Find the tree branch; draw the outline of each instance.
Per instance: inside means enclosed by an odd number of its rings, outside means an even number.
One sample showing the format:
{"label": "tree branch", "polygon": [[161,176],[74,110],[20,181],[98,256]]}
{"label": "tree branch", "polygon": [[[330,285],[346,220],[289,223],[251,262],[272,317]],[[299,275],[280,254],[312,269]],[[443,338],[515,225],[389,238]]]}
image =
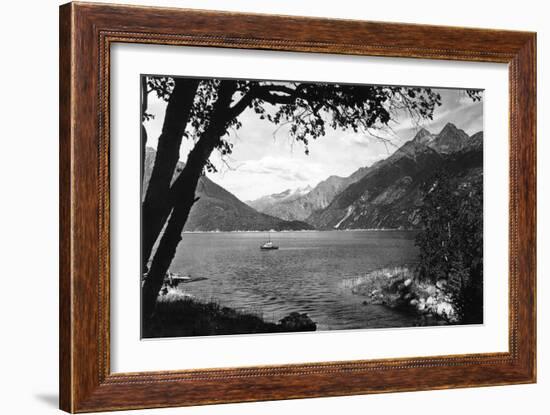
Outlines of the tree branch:
{"label": "tree branch", "polygon": [[257,88],[256,86],[252,86],[249,90],[236,104],[229,108],[228,115],[229,113],[229,119],[235,118],[243,112],[252,102],[256,97],[254,92]]}
{"label": "tree branch", "polygon": [[282,105],[294,103],[296,99],[296,95],[292,94],[293,95],[281,95],[273,93],[270,89],[258,89],[256,96],[256,98],[260,99],[273,105],[283,104]]}
{"label": "tree branch", "polygon": [[[252,86],[244,96],[234,105],[229,110],[229,119],[235,118],[239,115],[252,103],[254,99],[260,99],[273,105],[288,104],[294,103],[297,98],[301,96],[305,98],[300,91],[300,86],[294,89],[283,85],[271,85]],[[276,93],[281,93],[287,95],[281,95]]]}

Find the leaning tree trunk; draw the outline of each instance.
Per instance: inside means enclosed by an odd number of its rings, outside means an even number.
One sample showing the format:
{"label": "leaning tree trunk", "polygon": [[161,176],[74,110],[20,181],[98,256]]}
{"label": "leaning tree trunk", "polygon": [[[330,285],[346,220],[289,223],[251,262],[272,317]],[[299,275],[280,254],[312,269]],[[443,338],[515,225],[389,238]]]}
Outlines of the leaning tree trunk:
{"label": "leaning tree trunk", "polygon": [[197,79],[176,78],[174,88],[170,96],[166,110],[162,132],[158,140],[155,162],[149,182],[145,198],[142,205],[142,272],[146,272],[152,249],[168,217],[171,207],[169,195],[171,182],[179,159],[179,152],[185,129],[188,121],[199,82]]}
{"label": "leaning tree trunk", "polygon": [[141,186],[143,186],[144,168],[145,158],[146,152],[147,136],[147,132],[144,125],[145,119],[145,114],[147,110],[148,104],[147,76],[141,76],[141,118],[142,116],[141,125]]}
{"label": "leaning tree trunk", "polygon": [[232,96],[236,89],[236,83],[232,81],[222,81],[219,86],[218,97],[213,109],[212,116],[209,125],[198,141],[188,157],[186,165],[173,186],[173,192],[176,197],[168,222],[155,253],[151,266],[147,274],[142,291],[142,311],[144,320],[150,318],[154,311],[159,292],[163,284],[164,278],[173,259],[178,245],[182,238],[182,233],[190,211],[196,201],[195,192],[197,185],[206,164],[212,152],[220,142],[221,137],[226,133],[228,118],[228,112]]}

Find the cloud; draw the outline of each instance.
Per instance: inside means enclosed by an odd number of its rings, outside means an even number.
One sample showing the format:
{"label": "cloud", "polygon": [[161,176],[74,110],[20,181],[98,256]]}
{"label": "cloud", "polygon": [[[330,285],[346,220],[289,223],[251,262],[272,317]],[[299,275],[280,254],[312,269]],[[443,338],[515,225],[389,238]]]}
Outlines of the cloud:
{"label": "cloud", "polygon": [[319,169],[315,168],[318,166],[297,164],[296,160],[285,158],[265,157],[259,160],[250,160],[245,162],[240,166],[235,169],[242,173],[266,175],[273,175],[282,180],[295,180],[304,181],[311,180],[312,177],[319,173]]}
{"label": "cloud", "polygon": [[[288,126],[280,127],[258,117],[252,110],[246,110],[239,118],[242,123],[242,128],[229,134],[229,139],[234,145],[233,154],[224,161],[216,153],[210,158],[218,168],[219,173],[207,173],[210,178],[243,200],[250,200],[265,195],[307,185],[313,186],[331,175],[348,176],[361,167],[368,166],[381,159],[386,158],[405,142],[413,138],[418,127],[406,114],[399,114],[386,130],[373,131],[372,136],[363,132],[355,133],[351,130],[335,130],[327,128],[326,135],[310,141],[309,155],[304,155],[304,144],[294,142],[288,133]],[[425,120],[421,125],[433,133],[438,133],[447,122],[453,122],[469,134],[473,134],[483,129],[483,102],[473,102],[462,90],[448,89],[433,89],[442,95],[442,105],[435,109],[433,120]],[[150,95],[149,111],[157,117],[147,123],[149,145],[156,147],[156,140],[160,133],[166,104]],[[180,159],[185,161],[194,143],[190,140],[184,140],[180,153]]]}
{"label": "cloud", "polygon": [[302,163],[292,157],[278,156],[265,156],[256,160],[248,160],[241,162],[230,162],[230,167],[222,168],[219,173],[209,174],[209,177],[217,183],[223,186],[243,200],[251,200],[267,194],[280,192],[290,188],[301,187],[307,185],[314,185],[323,179],[326,173],[322,165],[314,163]]}

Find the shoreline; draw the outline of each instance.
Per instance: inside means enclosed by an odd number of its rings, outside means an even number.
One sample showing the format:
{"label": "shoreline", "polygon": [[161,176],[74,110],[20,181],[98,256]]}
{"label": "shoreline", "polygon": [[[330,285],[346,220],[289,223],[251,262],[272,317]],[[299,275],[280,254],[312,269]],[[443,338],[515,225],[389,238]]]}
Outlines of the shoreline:
{"label": "shoreline", "polygon": [[461,324],[454,296],[447,289],[447,281],[439,280],[434,283],[418,280],[412,266],[408,265],[399,266],[382,268],[371,271],[362,276],[356,277],[345,284],[354,294],[364,298],[363,305],[379,305],[414,313],[419,316],[419,320],[434,319],[443,324]]}
{"label": "shoreline", "polygon": [[219,234],[242,233],[260,233],[258,234],[267,233],[309,233],[332,232],[417,232],[421,229],[380,229],[374,228],[372,229],[335,229],[305,230],[284,230],[280,231],[274,230],[267,230],[259,231],[255,230],[251,231],[242,230],[228,231],[183,231],[182,234]]}

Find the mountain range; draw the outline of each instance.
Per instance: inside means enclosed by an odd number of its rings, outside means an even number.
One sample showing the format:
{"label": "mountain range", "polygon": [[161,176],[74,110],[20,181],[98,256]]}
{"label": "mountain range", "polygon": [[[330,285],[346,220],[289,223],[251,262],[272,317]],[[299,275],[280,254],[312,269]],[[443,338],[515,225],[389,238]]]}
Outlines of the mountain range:
{"label": "mountain range", "polygon": [[[245,231],[256,230],[261,231],[274,230],[278,231],[285,230],[301,230],[314,229],[310,224],[298,221],[288,221],[259,212],[241,201],[234,195],[215,183],[206,176],[202,176],[199,180],[197,187],[196,194],[199,198],[192,208],[183,231]],[[147,188],[153,167],[156,153],[154,149],[147,147],[145,156],[143,188]],[[178,175],[184,168],[184,163],[178,162],[174,176]]]}
{"label": "mountain range", "polygon": [[[308,186],[296,189],[290,189],[251,201],[243,202],[234,195],[205,176],[201,177],[196,192],[200,199],[193,207],[184,229],[186,231],[286,230],[329,229],[414,229],[420,227],[419,214],[422,204],[421,186],[432,178],[436,171],[443,170],[465,183],[482,180],[483,170],[483,131],[470,136],[450,122],[436,135],[423,128],[417,131],[415,136],[387,158],[367,167],[360,168],[348,177],[330,176],[312,188]],[[155,150],[147,148],[144,166],[144,190],[147,185],[154,164]],[[175,176],[183,169],[184,164],[179,161]]]}
{"label": "mountain range", "polygon": [[[255,201],[249,203],[260,211],[291,220],[301,219],[318,229],[413,229],[419,227],[419,213],[422,203],[421,185],[437,171],[442,169],[466,182],[477,180],[482,176],[483,154],[483,131],[470,136],[449,122],[438,134],[434,134],[423,128],[418,131],[414,137],[386,159],[376,162],[372,166],[361,168],[347,178],[332,176],[315,187],[310,192],[290,201],[273,199],[273,204],[257,206]],[[261,199],[268,200],[269,196]]]}
{"label": "mountain range", "polygon": [[279,214],[276,214],[269,212],[271,208],[280,204],[286,204],[291,203],[309,193],[312,189],[310,185],[304,187],[293,189],[288,189],[282,192],[264,196],[252,201],[245,201],[245,203],[259,211],[283,218],[285,216],[283,211],[277,212]]}
{"label": "mountain range", "polygon": [[351,175],[347,177],[342,177],[334,175],[329,177],[314,187],[300,188],[298,192],[288,189],[281,193],[265,196],[255,200],[246,202],[247,204],[261,212],[288,220],[297,220],[304,221],[314,212],[323,209],[328,206],[335,196],[348,186],[362,178],[368,170],[367,166],[359,169]]}

